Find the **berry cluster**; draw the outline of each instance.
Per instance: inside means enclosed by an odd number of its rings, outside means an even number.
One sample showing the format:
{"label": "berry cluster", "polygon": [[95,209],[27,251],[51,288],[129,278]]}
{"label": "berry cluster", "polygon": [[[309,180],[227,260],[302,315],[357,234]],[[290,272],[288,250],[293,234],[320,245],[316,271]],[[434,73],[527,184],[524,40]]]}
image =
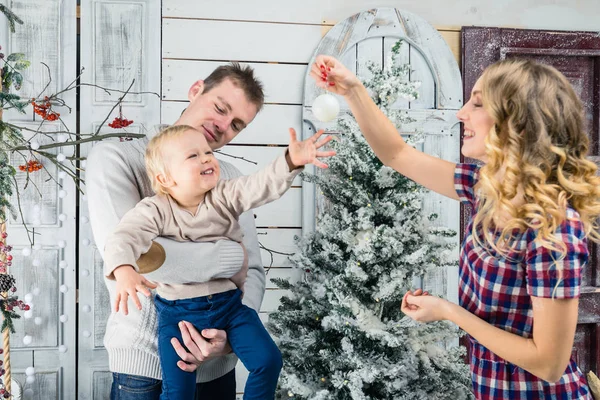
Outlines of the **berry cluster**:
{"label": "berry cluster", "polygon": [[134,122],[133,120],[129,120],[125,118],[123,118],[121,114],[120,116],[115,118],[112,122],[107,125],[113,129],[117,129],[124,128],[130,125]]}
{"label": "berry cluster", "polygon": [[26,171],[30,173],[33,172],[37,171],[43,168],[43,166],[39,161],[35,160],[30,160],[24,165],[19,165],[19,170],[22,171]]}
{"label": "berry cluster", "polygon": [[41,116],[44,120],[51,121],[56,121],[60,116],[60,114],[51,110],[52,105],[49,101],[49,98],[46,96],[43,103],[42,102],[38,103],[35,102],[35,98],[32,98],[31,103],[33,107],[35,114]]}

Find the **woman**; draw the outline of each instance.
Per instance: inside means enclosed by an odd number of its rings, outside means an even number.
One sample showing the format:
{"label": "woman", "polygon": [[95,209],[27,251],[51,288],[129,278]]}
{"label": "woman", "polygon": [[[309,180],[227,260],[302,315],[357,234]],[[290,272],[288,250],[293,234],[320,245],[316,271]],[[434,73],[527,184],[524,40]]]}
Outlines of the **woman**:
{"label": "woman", "polygon": [[470,363],[474,392],[477,399],[592,399],[584,377],[571,356],[577,321],[582,270],[588,261],[587,237],[600,242],[597,219],[600,215],[600,178],[595,176],[597,166],[586,158],[589,142],[584,130],[582,105],[566,78],[554,68],[524,60],[506,60],[488,67],[474,86],[470,99],[456,115],[464,126],[464,141],[461,151],[464,156],[480,160],[485,165],[456,164],[427,155],[407,145],[392,124],[376,106],[359,80],[335,58],[318,56],[310,72],[318,85],[345,97],[365,137],[381,161],[407,177],[439,193],[472,206],[474,211],[467,229],[460,253],[459,305],[425,294],[407,292],[403,298],[402,310],[408,316],[422,322],[450,320],[467,332],[472,348]]}

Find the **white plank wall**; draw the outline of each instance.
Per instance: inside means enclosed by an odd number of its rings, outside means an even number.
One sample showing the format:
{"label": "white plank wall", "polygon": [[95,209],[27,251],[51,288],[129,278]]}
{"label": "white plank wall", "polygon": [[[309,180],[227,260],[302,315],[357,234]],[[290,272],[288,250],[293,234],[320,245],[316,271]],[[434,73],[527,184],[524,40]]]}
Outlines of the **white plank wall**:
{"label": "white plank wall", "polygon": [[[336,8],[344,11],[335,21],[326,19],[322,13],[329,6],[318,0],[308,0],[300,7],[290,7],[274,0],[212,2],[208,7],[206,3],[179,0],[164,0],[162,11],[163,34],[162,41],[162,91],[161,122],[173,123],[186,106],[188,89],[195,80],[204,78],[215,68],[230,61],[239,61],[253,67],[257,76],[264,84],[266,99],[265,107],[256,118],[223,152],[257,162],[258,165],[220,155],[220,159],[231,162],[245,174],[252,173],[281,153],[288,142],[288,127],[293,127],[300,133],[305,76],[308,63],[323,36],[336,22],[352,15],[347,6]],[[259,239],[263,245],[278,252],[291,253],[296,250],[292,236],[302,234],[302,208],[311,206],[302,204],[302,191],[299,180],[290,191],[280,200],[255,210]],[[286,262],[285,256],[275,255],[273,265],[268,274],[268,282],[260,317],[266,322],[269,313],[277,308],[280,298],[284,293],[271,283],[270,278],[290,276],[292,270]],[[360,53],[371,51],[381,54],[382,45],[389,49],[395,41],[379,38],[370,46],[368,42],[361,43]],[[240,364],[237,373],[237,391],[242,394],[247,372]],[[410,105],[412,109],[432,108],[434,99],[430,97]],[[420,68],[418,55],[412,54],[407,45],[401,62],[414,62]],[[418,77],[429,91],[433,91],[431,77]],[[267,267],[270,263],[269,252],[263,251],[263,264]],[[374,5],[362,5],[355,11],[361,11]],[[364,66],[358,65],[359,73],[364,72]]]}

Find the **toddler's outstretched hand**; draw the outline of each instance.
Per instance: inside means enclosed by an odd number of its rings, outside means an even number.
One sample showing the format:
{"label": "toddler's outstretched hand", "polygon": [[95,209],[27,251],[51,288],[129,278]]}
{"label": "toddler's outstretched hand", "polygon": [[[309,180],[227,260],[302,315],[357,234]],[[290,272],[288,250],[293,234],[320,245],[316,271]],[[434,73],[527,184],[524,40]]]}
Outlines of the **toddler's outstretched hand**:
{"label": "toddler's outstretched hand", "polygon": [[324,132],[323,130],[319,130],[311,137],[303,141],[298,141],[297,139],[295,130],[290,127],[290,143],[288,148],[289,154],[289,161],[293,164],[290,169],[294,169],[311,163],[320,168],[326,168],[329,166],[316,158],[319,157],[330,157],[336,155],[335,151],[320,151],[317,150],[334,138],[329,136],[319,141],[318,140]]}

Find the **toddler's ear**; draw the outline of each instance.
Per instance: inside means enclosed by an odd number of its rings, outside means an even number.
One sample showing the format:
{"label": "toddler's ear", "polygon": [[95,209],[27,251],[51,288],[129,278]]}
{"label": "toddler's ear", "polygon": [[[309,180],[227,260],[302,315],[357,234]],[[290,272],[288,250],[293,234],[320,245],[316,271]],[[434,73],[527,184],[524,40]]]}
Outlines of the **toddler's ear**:
{"label": "toddler's ear", "polygon": [[160,183],[160,185],[166,188],[172,187],[175,183],[171,177],[167,174],[159,174],[156,176],[156,180]]}

